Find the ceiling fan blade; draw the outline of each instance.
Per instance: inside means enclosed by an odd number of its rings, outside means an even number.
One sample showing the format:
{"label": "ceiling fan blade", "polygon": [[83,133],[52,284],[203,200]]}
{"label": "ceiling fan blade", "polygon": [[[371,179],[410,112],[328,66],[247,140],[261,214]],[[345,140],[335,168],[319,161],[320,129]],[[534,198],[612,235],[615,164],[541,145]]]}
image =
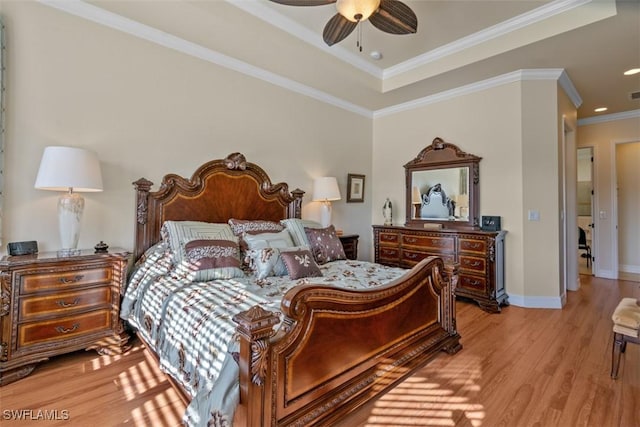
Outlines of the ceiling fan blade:
{"label": "ceiling fan blade", "polygon": [[326,25],[323,32],[323,38],[327,45],[331,46],[332,45],[339,42],[348,36],[357,26],[357,22],[350,21],[338,13],[329,20]]}
{"label": "ceiling fan blade", "polygon": [[369,17],[370,22],[377,28],[382,31],[393,34],[405,34],[416,33],[418,24],[416,15],[408,6],[401,2],[396,0],[381,0],[379,8],[373,15]]}
{"label": "ceiling fan blade", "polygon": [[295,6],[315,6],[322,5],[331,4],[336,2],[336,0],[269,0],[275,3],[286,5]]}

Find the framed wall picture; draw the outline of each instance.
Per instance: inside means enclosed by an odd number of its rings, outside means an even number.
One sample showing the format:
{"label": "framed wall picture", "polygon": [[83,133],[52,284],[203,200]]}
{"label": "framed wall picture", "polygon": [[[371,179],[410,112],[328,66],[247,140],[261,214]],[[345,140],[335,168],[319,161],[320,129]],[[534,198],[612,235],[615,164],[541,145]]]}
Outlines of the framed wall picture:
{"label": "framed wall picture", "polygon": [[347,203],[358,202],[364,202],[364,195],[365,175],[355,174],[348,174],[347,191]]}

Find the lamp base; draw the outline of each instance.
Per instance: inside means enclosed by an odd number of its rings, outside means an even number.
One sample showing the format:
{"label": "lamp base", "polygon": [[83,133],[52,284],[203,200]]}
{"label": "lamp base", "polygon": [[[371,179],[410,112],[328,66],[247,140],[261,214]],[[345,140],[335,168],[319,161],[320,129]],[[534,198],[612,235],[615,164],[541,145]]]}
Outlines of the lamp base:
{"label": "lamp base", "polygon": [[76,250],[78,243],[80,231],[82,214],[84,207],[84,198],[76,193],[69,192],[60,196],[58,203],[58,211],[59,231],[61,240],[62,248],[60,252],[72,251]]}
{"label": "lamp base", "polygon": [[320,214],[320,223],[324,229],[325,228],[332,224],[331,223],[332,207],[330,202],[329,201],[325,201],[321,203]]}

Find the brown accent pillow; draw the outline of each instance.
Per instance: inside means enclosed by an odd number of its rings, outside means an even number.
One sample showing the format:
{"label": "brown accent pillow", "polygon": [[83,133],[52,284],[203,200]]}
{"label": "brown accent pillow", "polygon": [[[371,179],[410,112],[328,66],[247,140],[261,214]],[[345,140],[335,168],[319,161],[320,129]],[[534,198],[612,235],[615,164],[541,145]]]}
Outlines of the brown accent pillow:
{"label": "brown accent pillow", "polygon": [[291,279],[293,280],[306,277],[317,277],[322,276],[322,272],[314,260],[313,256],[308,249],[292,251],[282,252],[281,251],[280,256],[285,265]]}
{"label": "brown accent pillow", "polygon": [[319,264],[323,264],[331,261],[347,259],[340,239],[337,236],[333,225],[328,226],[330,227],[318,229],[305,227],[304,229],[310,243],[311,250],[315,260]]}
{"label": "brown accent pillow", "polygon": [[186,259],[189,269],[195,272],[194,280],[201,281],[207,281],[217,279],[223,279],[235,277],[243,277],[244,273],[240,268],[239,252],[237,243],[227,240],[198,239],[189,241],[185,245]]}

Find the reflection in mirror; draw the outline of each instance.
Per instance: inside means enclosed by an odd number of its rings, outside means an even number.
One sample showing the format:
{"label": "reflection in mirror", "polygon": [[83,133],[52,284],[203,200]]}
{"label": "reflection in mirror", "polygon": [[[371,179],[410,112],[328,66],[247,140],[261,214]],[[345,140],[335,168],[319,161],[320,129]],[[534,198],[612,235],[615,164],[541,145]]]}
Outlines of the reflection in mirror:
{"label": "reflection in mirror", "polygon": [[481,158],[463,151],[455,145],[444,141],[440,138],[435,138],[431,144],[425,148],[412,160],[404,166],[406,170],[406,226],[426,227],[437,226],[445,228],[468,229],[475,229],[479,227],[479,163]]}
{"label": "reflection in mirror", "polygon": [[412,193],[413,217],[417,219],[446,219],[454,221],[468,221],[469,212],[468,179],[468,167],[416,171],[412,172]]}

